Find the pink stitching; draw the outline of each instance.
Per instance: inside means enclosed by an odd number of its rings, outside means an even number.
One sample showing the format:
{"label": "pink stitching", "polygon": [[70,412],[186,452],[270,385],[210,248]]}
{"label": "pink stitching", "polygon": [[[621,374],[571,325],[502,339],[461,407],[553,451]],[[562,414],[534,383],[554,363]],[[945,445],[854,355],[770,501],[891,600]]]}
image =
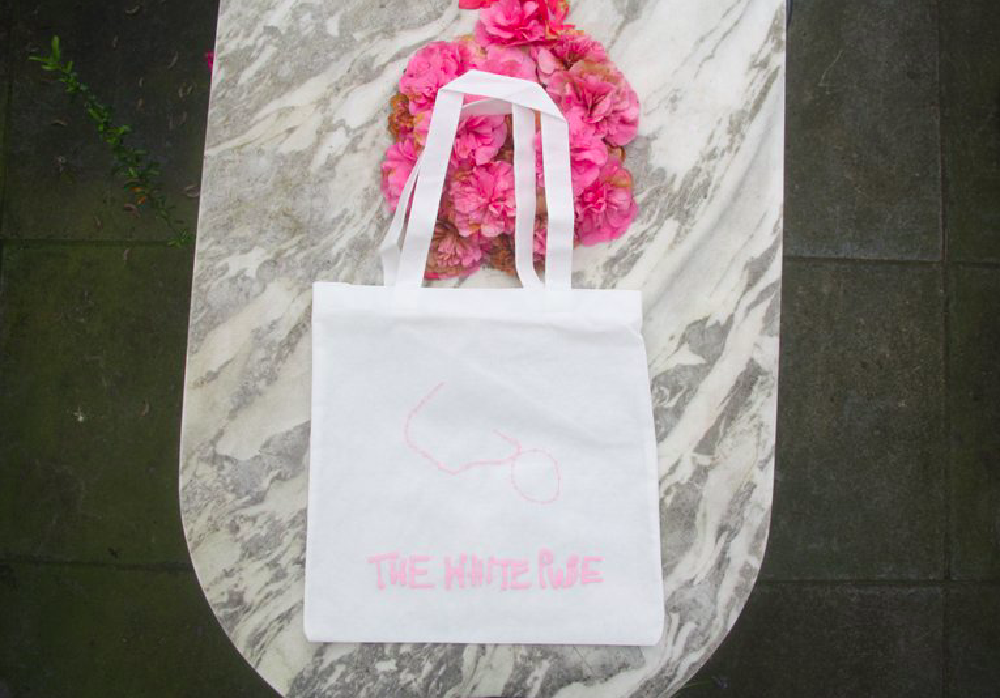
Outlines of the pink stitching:
{"label": "pink stitching", "polygon": [[[404,424],[403,433],[404,439],[409,448],[427,460],[439,470],[449,475],[457,475],[476,467],[510,464],[509,479],[512,487],[521,498],[531,503],[547,505],[552,503],[559,498],[561,490],[561,474],[558,461],[548,452],[538,448],[524,449],[518,440],[495,429],[495,434],[512,445],[514,451],[511,455],[501,459],[491,459],[473,460],[452,468],[440,461],[432,454],[415,443],[410,432],[411,423],[414,418],[446,383],[441,382],[425,395],[408,414]],[[556,479],[555,493],[548,499],[538,499],[529,495],[518,485],[516,477],[517,460],[523,456],[532,453],[539,453],[551,462]]]}

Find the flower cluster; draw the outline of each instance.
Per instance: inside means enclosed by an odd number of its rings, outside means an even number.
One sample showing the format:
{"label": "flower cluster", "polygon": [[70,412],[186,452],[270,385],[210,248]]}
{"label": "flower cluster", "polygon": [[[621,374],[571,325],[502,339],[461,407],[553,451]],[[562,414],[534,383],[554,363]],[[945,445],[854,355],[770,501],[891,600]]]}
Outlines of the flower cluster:
{"label": "flower cluster", "polygon": [[[636,135],[640,109],[636,93],[609,58],[602,44],[567,23],[568,0],[460,0],[460,8],[480,10],[474,34],[449,42],[432,42],[412,55],[390,104],[388,127],[393,140],[382,164],[382,189],[391,208],[397,207],[402,190],[424,145],[437,92],[443,85],[472,69],[535,81],[544,87],[567,119],[570,133],[571,178],[574,196],[576,244],[589,245],[621,237],[637,214],[631,175],[624,165],[624,148]],[[513,274],[514,185],[512,139],[509,116],[469,115],[460,119],[428,262],[427,279],[470,275],[484,263]],[[540,262],[545,256],[545,205],[540,192],[534,231],[533,259]],[[538,180],[542,181],[540,142],[536,136]]]}

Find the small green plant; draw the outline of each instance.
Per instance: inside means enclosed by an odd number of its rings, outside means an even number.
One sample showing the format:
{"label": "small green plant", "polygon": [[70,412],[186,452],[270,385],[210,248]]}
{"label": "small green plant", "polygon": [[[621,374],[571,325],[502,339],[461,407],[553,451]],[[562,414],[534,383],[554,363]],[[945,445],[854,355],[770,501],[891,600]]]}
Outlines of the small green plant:
{"label": "small green plant", "polygon": [[159,164],[150,158],[147,151],[131,147],[124,142],[133,129],[127,125],[114,125],[110,108],[100,101],[89,86],[81,82],[71,60],[63,63],[59,37],[54,35],[51,42],[50,54],[42,56],[33,56],[29,59],[39,62],[43,70],[54,73],[69,94],[79,96],[87,113],[95,125],[101,138],[110,148],[115,159],[114,173],[126,177],[124,188],[134,200],[130,207],[137,211],[145,205],[175,234],[168,244],[179,247],[189,245],[194,239],[193,234],[175,214],[176,207],[168,202],[158,182],[160,171]]}

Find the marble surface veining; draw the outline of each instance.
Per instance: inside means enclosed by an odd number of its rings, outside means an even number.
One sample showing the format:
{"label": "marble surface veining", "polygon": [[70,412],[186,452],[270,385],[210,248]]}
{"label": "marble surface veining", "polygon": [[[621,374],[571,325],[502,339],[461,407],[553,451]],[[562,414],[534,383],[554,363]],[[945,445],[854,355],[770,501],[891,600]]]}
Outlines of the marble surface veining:
{"label": "marble surface veining", "polygon": [[[628,166],[634,175],[640,214],[624,239],[577,251],[574,280],[578,286],[641,288],[659,447],[665,631],[655,647],[308,644],[301,630],[309,424],[311,283],[318,279],[379,284],[378,245],[388,222],[379,187],[379,162],[390,140],[384,125],[389,97],[409,55],[422,44],[470,31],[476,13],[458,10],[456,0],[222,0],[209,121],[190,325],[180,471],[180,501],[191,557],[207,599],[235,646],[269,683],[286,696],[506,696],[595,698],[670,695],[683,685],[718,645],[738,616],[758,573],[766,543],[772,494],[780,294],[784,61],[784,0],[573,0],[570,20],[602,41],[635,88],[643,105],[640,135],[628,148]],[[496,272],[480,272],[469,282],[480,286],[504,282]]]}

